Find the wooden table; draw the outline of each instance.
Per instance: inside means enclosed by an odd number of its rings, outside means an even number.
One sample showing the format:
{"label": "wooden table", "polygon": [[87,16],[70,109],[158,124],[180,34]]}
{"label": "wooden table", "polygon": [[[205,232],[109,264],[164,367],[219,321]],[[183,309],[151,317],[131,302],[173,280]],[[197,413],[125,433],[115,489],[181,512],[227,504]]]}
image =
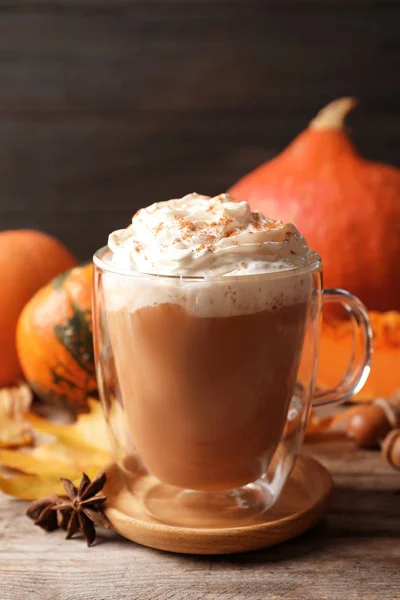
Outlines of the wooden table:
{"label": "wooden table", "polygon": [[378,452],[358,451],[348,442],[332,442],[328,444],[310,444],[304,449],[325,464],[335,476],[336,488],[328,515],[318,526],[300,538],[271,549],[227,557],[199,557],[169,554],[141,547],[110,534],[100,535],[97,544],[89,550],[80,538],[66,542],[61,531],[47,535],[24,516],[25,503],[0,496],[0,600],[122,600],[129,599],[152,600],[243,600],[247,599],[274,600],[400,600],[400,473],[385,465]]}

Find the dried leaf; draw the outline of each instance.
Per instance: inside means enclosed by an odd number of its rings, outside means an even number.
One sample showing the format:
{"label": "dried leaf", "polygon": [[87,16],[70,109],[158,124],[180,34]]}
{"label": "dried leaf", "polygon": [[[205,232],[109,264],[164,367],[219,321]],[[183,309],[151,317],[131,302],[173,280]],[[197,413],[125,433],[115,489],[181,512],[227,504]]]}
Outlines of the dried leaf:
{"label": "dried leaf", "polygon": [[0,389],[0,448],[11,448],[31,445],[33,441],[33,436],[32,429],[25,419],[25,413],[29,410],[32,400],[32,393],[29,387],[25,383],[18,386]]}
{"label": "dried leaf", "polygon": [[9,419],[2,419],[0,422],[0,448],[15,448],[25,446],[30,446],[33,442],[33,435],[30,426],[23,421],[16,421]]}
{"label": "dried leaf", "polygon": [[66,425],[56,424],[33,414],[29,414],[27,418],[34,430],[55,436],[59,442],[71,447],[94,450],[94,449],[108,457],[108,453],[105,449],[109,449],[109,440],[105,421],[99,401],[88,399],[90,413],[80,415],[75,423],[71,425]]}
{"label": "dried leaf", "polygon": [[[66,494],[59,477],[71,480],[75,486],[80,484],[82,470],[92,478],[110,462],[111,458],[105,422],[98,401],[89,400],[90,413],[79,416],[75,424],[65,425],[55,424],[33,414],[26,415],[35,432],[52,436],[54,441],[47,442],[32,449],[10,450],[0,450],[0,466],[5,466],[23,473],[12,478],[0,477],[0,489],[6,493],[20,498],[32,500],[54,493]],[[86,486],[98,485],[96,478],[90,485],[87,476],[82,481],[82,494],[86,496]]]}
{"label": "dried leaf", "polygon": [[32,393],[27,384],[21,383],[20,385],[8,388],[0,389],[0,420],[2,417],[13,418],[18,418],[23,417],[30,408],[33,398]]}
{"label": "dried leaf", "polygon": [[[61,461],[48,455],[46,460],[35,456],[35,450],[31,453],[26,453],[9,450],[0,450],[0,465],[21,471],[27,474],[38,475],[46,477],[58,477],[62,475],[68,465],[68,463]],[[70,468],[69,471],[74,470]]]}
{"label": "dried leaf", "polygon": [[[59,462],[68,465],[74,464],[74,470],[81,472],[97,464],[99,471],[110,459],[110,453],[106,451],[100,451],[94,447],[76,447],[72,443],[55,441],[50,443],[44,444],[35,448],[32,453],[35,457],[48,463],[50,455]],[[64,474],[59,471],[61,477]]]}
{"label": "dried leaf", "polygon": [[[64,489],[58,478],[54,478],[42,479],[33,475],[19,475],[12,478],[7,478],[0,476],[0,490],[7,494],[17,497],[24,500],[35,500],[45,496],[55,493],[60,495],[64,495]],[[79,484],[79,477],[75,479]]]}

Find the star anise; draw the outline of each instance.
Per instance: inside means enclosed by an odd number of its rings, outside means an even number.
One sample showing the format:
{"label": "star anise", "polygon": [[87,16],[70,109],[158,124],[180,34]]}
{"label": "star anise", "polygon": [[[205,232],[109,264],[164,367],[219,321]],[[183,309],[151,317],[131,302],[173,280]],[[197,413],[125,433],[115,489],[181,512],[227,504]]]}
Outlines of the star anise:
{"label": "star anise", "polygon": [[106,479],[104,472],[91,481],[85,473],[77,489],[70,480],[61,478],[68,498],[52,507],[57,513],[57,520],[59,527],[66,529],[67,532],[66,539],[70,539],[78,530],[82,530],[88,546],[92,545],[96,536],[95,525],[100,525],[106,528],[110,528],[110,524],[103,511],[103,505],[106,500],[106,496],[102,495],[97,495],[105,485]]}
{"label": "star anise", "polygon": [[51,532],[58,528],[57,515],[53,509],[59,500],[59,497],[55,494],[51,494],[50,496],[43,498],[32,503],[28,508],[26,512],[27,516],[33,520],[35,525],[39,526],[45,530]]}
{"label": "star anise", "polygon": [[111,526],[103,511],[106,496],[98,495],[106,483],[106,476],[104,472],[91,481],[85,473],[77,489],[70,480],[61,478],[67,496],[58,496],[54,494],[33,503],[25,513],[34,521],[34,523],[47,531],[53,531],[59,527],[67,531],[66,539],[71,538],[78,530],[82,531],[89,547],[92,545],[96,537],[95,525],[100,525],[107,528]]}

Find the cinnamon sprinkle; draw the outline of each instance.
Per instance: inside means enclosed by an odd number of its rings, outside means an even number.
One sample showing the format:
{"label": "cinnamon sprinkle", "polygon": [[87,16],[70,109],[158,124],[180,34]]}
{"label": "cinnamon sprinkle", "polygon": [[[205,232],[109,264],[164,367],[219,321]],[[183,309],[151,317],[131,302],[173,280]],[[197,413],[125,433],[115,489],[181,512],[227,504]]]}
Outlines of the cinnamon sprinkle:
{"label": "cinnamon sprinkle", "polygon": [[155,235],[158,235],[163,228],[164,228],[165,224],[162,222],[160,222],[154,229]]}
{"label": "cinnamon sprinkle", "polygon": [[238,228],[236,228],[227,233],[225,237],[229,238],[230,237],[238,235],[238,234],[240,231],[240,229]]}

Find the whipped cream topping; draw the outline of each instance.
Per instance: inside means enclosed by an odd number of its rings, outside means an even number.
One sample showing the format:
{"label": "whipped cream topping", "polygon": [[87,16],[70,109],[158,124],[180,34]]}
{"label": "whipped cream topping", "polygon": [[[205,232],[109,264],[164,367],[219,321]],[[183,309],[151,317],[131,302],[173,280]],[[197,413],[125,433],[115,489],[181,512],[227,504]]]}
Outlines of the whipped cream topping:
{"label": "whipped cream topping", "polygon": [[247,202],[239,202],[227,194],[222,194],[213,198],[193,193],[182,198],[156,203],[137,212],[128,228],[112,232],[107,243],[112,253],[112,263],[119,269],[151,274],[189,276],[210,278],[226,275],[258,274],[290,269],[308,265],[310,252],[304,239],[294,225],[266,218],[259,212],[252,212]]}

